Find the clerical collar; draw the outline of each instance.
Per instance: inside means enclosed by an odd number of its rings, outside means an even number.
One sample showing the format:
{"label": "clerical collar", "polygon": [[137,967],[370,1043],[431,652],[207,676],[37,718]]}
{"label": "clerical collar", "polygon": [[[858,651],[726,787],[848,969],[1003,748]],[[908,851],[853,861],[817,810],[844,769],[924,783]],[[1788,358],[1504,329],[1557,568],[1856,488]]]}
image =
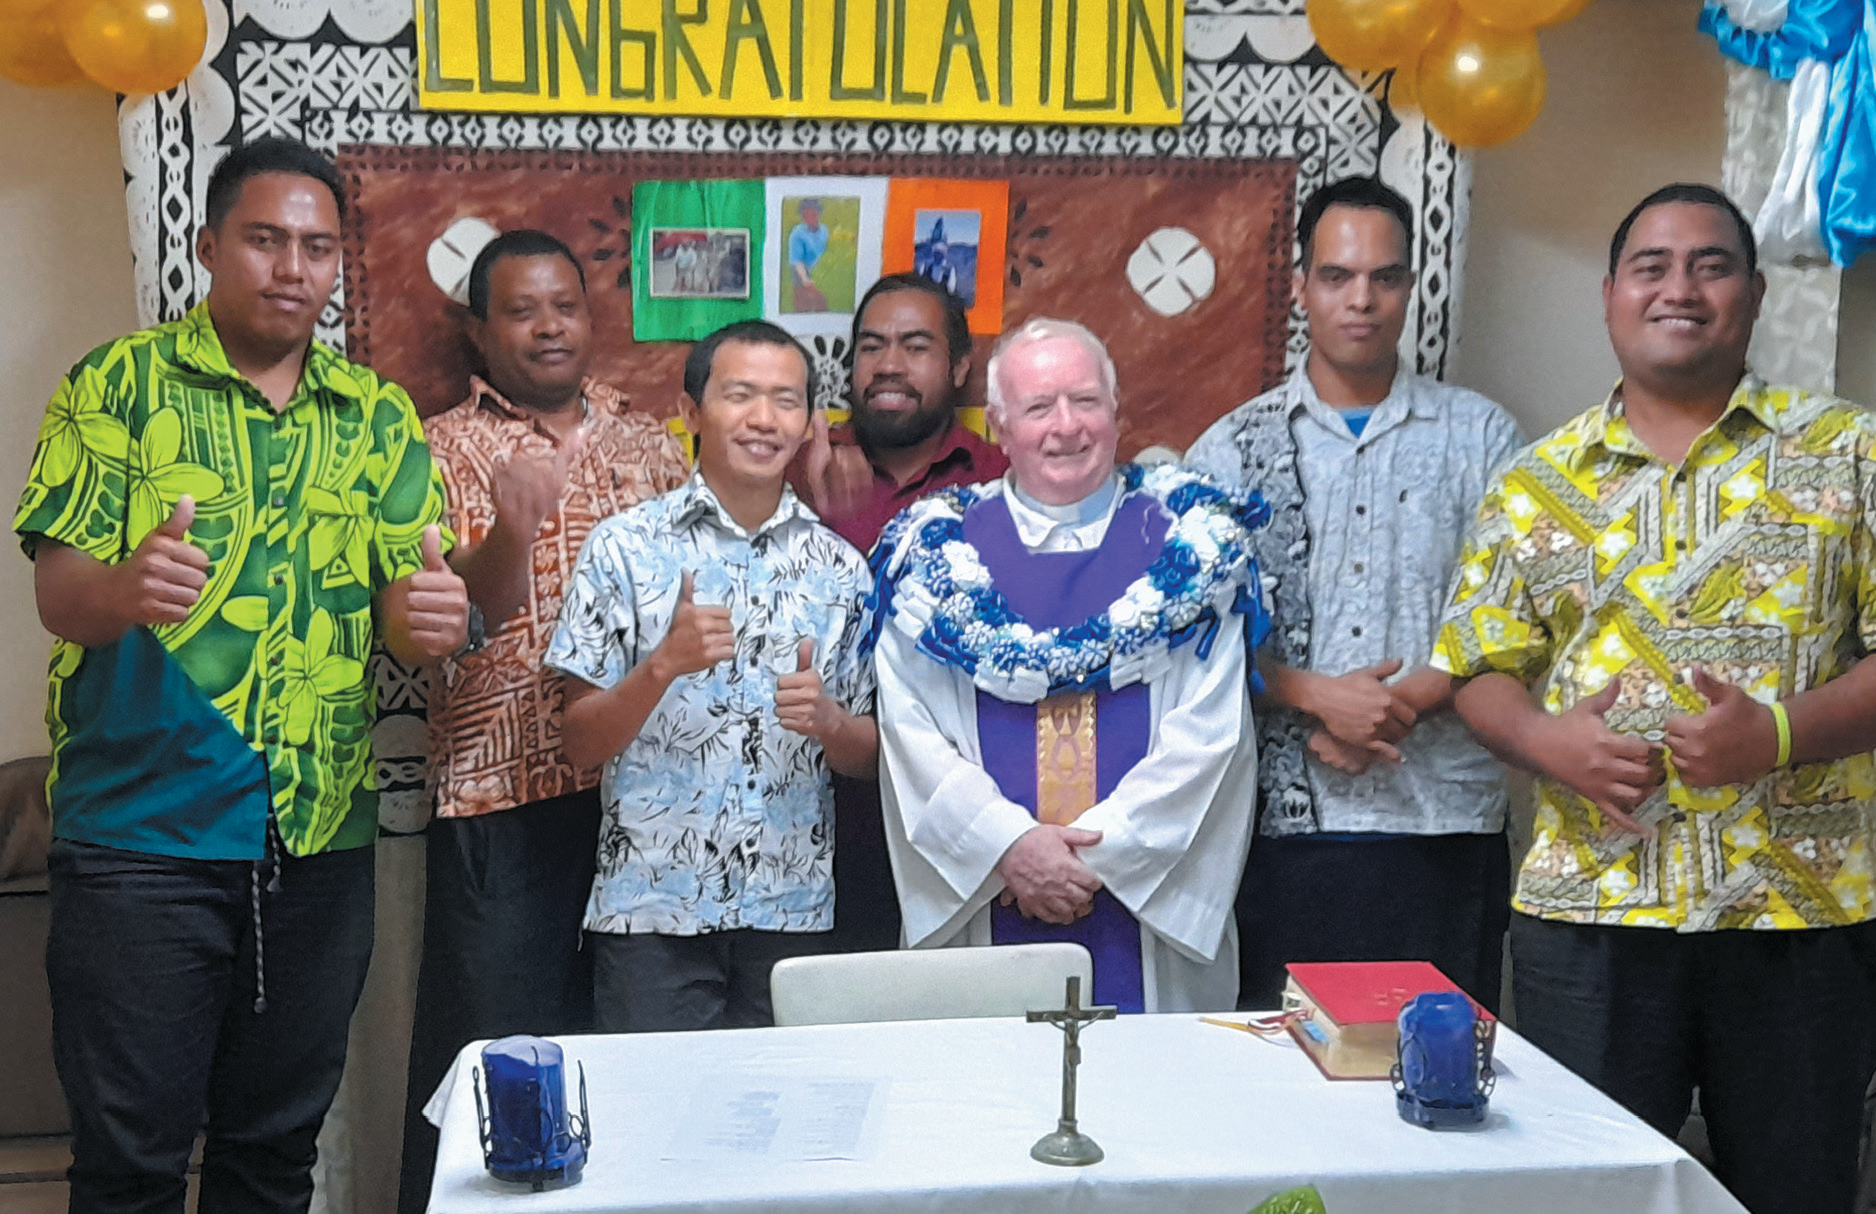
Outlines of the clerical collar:
{"label": "clerical collar", "polygon": [[1006,477],[1003,483],[1008,510],[1022,542],[1031,552],[1065,552],[1090,550],[1100,546],[1119,501],[1119,480],[1111,476],[1102,487],[1078,502],[1060,507],[1036,502],[1016,488],[1013,480]]}
{"label": "clerical collar", "polygon": [[1006,479],[1006,487],[1012,496],[1029,510],[1045,517],[1055,523],[1077,526],[1093,522],[1109,512],[1119,488],[1119,478],[1111,474],[1106,481],[1092,493],[1078,502],[1065,505],[1052,505],[1039,502],[1021,490],[1013,478]]}

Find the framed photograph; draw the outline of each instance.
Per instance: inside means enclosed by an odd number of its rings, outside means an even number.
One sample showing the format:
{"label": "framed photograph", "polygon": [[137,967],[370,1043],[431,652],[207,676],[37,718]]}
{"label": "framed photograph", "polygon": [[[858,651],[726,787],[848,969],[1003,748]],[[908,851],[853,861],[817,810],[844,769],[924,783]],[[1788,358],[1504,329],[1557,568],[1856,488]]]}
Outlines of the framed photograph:
{"label": "framed photograph", "polygon": [[679,227],[653,227],[650,233],[650,267],[648,295],[653,300],[747,300],[750,296],[750,231],[742,228]]}
{"label": "framed photograph", "polygon": [[1009,199],[1009,183],[1001,181],[924,178],[894,178],[890,187],[882,271],[886,273],[915,272],[946,286],[964,302],[973,334],[998,334],[1002,328]]}
{"label": "framed photograph", "polygon": [[967,310],[975,303],[978,268],[977,258],[982,224],[981,212],[974,210],[919,209],[914,212],[914,272],[945,287],[962,301]]}
{"label": "framed photograph", "polygon": [[800,335],[848,332],[856,302],[879,276],[888,179],[860,177],[785,177],[766,180],[767,252],[763,269],[765,317]]}

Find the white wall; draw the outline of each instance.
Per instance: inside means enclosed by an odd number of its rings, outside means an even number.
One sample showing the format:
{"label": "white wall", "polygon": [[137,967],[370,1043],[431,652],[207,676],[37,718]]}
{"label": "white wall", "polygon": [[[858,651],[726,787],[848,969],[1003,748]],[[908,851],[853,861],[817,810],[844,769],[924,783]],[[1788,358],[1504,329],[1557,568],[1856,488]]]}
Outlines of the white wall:
{"label": "white wall", "polygon": [[1600,294],[1612,232],[1631,206],[1657,186],[1683,180],[1718,184],[1725,142],[1723,63],[1712,40],[1696,32],[1699,0],[1596,0],[1574,21],[1540,36],[1550,84],[1546,106],[1529,132],[1508,144],[1476,153],[1471,235],[1459,345],[1450,377],[1503,403],[1533,438],[1604,398],[1618,373],[1603,328]]}
{"label": "white wall", "polygon": [[1838,346],[1838,372],[1836,390],[1839,395],[1868,407],[1876,407],[1876,342],[1871,339],[1876,336],[1876,255],[1868,255],[1844,274]]}
{"label": "white wall", "polygon": [[[6,252],[0,275],[0,491],[0,504],[9,523],[26,473],[41,413],[61,375],[91,347],[136,326],[132,273],[113,98],[92,86],[34,90],[0,79],[0,249]],[[8,535],[0,543],[0,760],[48,751],[43,715],[49,637],[39,625],[33,603],[31,567]]]}
{"label": "white wall", "polygon": [[[1655,186],[1677,178],[1717,181],[1724,138],[1722,67],[1712,44],[1693,30],[1698,0],[1595,0],[1579,19],[1542,37],[1550,75],[1550,101],[1531,132],[1507,146],[1477,155],[1464,317],[1452,377],[1503,402],[1534,435],[1599,400],[1615,376],[1600,318],[1599,293],[1609,235],[1629,205]],[[0,453],[0,501],[10,511],[23,477],[40,413],[60,374],[88,348],[136,324],[112,100],[92,89],[31,90],[0,81],[0,246],[9,253],[0,281]],[[34,615],[29,564],[8,543],[0,547],[0,759],[44,751],[43,674],[47,640]],[[1876,315],[1876,268],[1861,291],[1860,333]],[[1876,351],[1860,350],[1862,383],[1876,385]]]}

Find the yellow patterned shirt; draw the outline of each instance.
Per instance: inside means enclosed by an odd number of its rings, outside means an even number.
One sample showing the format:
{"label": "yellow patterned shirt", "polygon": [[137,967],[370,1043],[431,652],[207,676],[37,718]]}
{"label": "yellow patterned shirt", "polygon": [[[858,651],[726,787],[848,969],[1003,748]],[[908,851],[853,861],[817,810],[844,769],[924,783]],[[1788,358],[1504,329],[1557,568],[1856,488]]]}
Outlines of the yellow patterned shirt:
{"label": "yellow patterned shirt", "polygon": [[79,842],[202,859],[259,858],[271,814],[287,849],[294,854],[368,845],[376,835],[376,796],[370,770],[371,687],[366,662],[374,638],[373,605],[377,591],[421,567],[421,533],[442,518],[444,494],[411,402],[402,390],[314,342],[295,394],[280,413],[229,364],[204,303],[180,320],[130,335],[93,351],[63,379],[48,407],[14,525],[29,553],[48,538],[110,563],[122,562],[187,493],[197,504],[188,539],[210,557],[208,583],[184,623],[133,628],[110,645],[86,648],[58,639],[52,653],[48,713],[55,763],[49,789],[56,835]]}
{"label": "yellow patterned shirt", "polygon": [[[1604,719],[1616,731],[1662,741],[1669,717],[1703,711],[1707,702],[1688,685],[1695,664],[1767,703],[1807,691],[1842,675],[1876,646],[1876,600],[1871,520],[1876,519],[1876,417],[1835,398],[1767,386],[1748,374],[1717,423],[1694,442],[1682,466],[1664,464],[1635,437],[1621,411],[1620,392],[1523,451],[1489,490],[1468,540],[1432,664],[1462,677],[1500,670],[1540,689],[1545,709],[1558,715],[1620,676],[1620,697]],[[1592,804],[1548,778],[1536,780],[1534,839],[1520,870],[1514,906],[1531,915],[1580,923],[1667,927],[1686,932],[1726,929],[1791,929],[1857,923],[1876,916],[1870,857],[1876,812],[1876,761],[1867,754],[1778,770],[1756,784],[1703,789],[1685,786],[1674,773],[1636,815],[1654,831],[1641,838],[1608,826]]]}

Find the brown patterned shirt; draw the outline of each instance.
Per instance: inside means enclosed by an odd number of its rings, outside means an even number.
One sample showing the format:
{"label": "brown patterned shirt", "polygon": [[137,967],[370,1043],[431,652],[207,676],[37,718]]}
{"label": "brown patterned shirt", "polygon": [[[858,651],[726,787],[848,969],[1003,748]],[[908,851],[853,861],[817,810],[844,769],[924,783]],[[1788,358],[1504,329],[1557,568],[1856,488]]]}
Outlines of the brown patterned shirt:
{"label": "brown patterned shirt", "polygon": [[[529,601],[505,622],[490,621],[488,643],[482,650],[448,661],[439,672],[429,707],[430,747],[438,817],[471,817],[563,795],[596,785],[597,771],[575,771],[561,755],[560,726],[563,703],[560,676],[544,668],[543,657],[560,614],[564,587],[590,531],[601,520],[685,483],[690,471],[675,437],[657,419],[629,409],[629,402],[617,390],[589,379],[582,386],[591,410],[584,447],[569,469],[567,489],[533,541]],[[462,404],[425,422],[425,431],[448,493],[446,520],[465,546],[483,543],[495,522],[491,469],[529,438],[541,434],[538,423],[479,378],[472,378],[469,396]]]}

